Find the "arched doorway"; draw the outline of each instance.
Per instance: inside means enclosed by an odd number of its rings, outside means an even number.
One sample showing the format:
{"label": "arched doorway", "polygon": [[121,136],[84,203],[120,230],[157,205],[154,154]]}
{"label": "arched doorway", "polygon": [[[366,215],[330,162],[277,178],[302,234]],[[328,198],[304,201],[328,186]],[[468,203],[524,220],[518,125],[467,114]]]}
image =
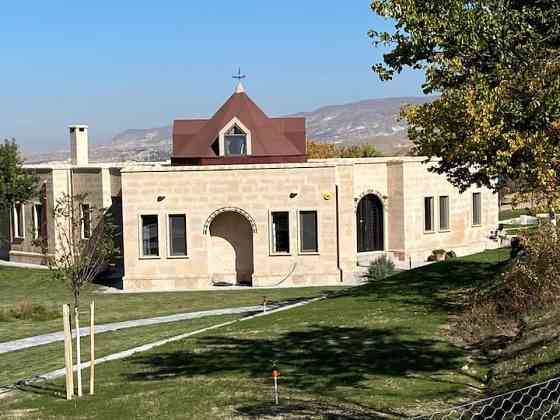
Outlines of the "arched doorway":
{"label": "arched doorway", "polygon": [[357,234],[357,248],[358,252],[363,252],[384,251],[384,223],[383,204],[378,196],[374,194],[367,194],[359,201],[356,212]]}
{"label": "arched doorway", "polygon": [[234,211],[225,211],[216,215],[210,223],[209,228],[209,269],[214,282],[219,283],[224,283],[252,285],[252,275],[254,271],[253,254],[253,228],[250,222],[241,213]]}

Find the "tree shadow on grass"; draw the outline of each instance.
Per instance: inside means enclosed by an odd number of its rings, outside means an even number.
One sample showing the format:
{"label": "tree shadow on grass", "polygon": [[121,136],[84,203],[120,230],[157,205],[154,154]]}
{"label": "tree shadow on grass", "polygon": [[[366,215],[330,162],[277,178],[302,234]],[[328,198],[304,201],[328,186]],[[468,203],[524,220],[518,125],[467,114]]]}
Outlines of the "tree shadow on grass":
{"label": "tree shadow on grass", "polygon": [[[269,378],[273,361],[277,361],[279,369],[283,372],[282,381],[288,389],[314,394],[318,398],[325,396],[340,398],[342,394],[336,387],[359,389],[375,392],[368,383],[373,374],[402,378],[411,373],[426,374],[443,370],[459,368],[463,352],[459,349],[431,339],[421,339],[413,340],[402,337],[399,329],[382,329],[312,326],[304,331],[293,331],[270,338],[247,339],[223,336],[213,336],[196,339],[194,345],[196,352],[181,350],[164,353],[154,353],[134,358],[132,362],[139,366],[138,371],[127,375],[127,380],[138,381],[168,380],[177,377],[193,377],[203,375],[227,375],[257,379]],[[242,408],[247,411],[258,411],[258,406]]]}
{"label": "tree shadow on grass", "polygon": [[243,417],[259,419],[264,418],[304,418],[308,419],[313,418],[318,418],[329,420],[372,420],[392,418],[403,418],[404,416],[392,411],[380,411],[354,404],[349,404],[341,403],[290,398],[288,401],[281,400],[279,405],[275,405],[270,402],[264,402],[237,407],[235,411]]}
{"label": "tree shadow on grass", "polygon": [[24,381],[17,383],[14,387],[14,389],[27,393],[52,397],[59,399],[66,399],[66,392],[64,386],[60,386],[52,382],[29,382]]}

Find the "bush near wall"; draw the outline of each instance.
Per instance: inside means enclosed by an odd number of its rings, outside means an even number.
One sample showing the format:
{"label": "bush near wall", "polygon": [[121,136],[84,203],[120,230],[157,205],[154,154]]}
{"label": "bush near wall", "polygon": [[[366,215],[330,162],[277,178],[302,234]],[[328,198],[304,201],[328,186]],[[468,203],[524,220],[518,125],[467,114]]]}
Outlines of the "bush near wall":
{"label": "bush near wall", "polygon": [[382,256],[375,260],[370,263],[366,276],[369,282],[373,282],[381,280],[394,274],[395,272],[395,266],[392,260],[389,259],[386,255],[382,255]]}

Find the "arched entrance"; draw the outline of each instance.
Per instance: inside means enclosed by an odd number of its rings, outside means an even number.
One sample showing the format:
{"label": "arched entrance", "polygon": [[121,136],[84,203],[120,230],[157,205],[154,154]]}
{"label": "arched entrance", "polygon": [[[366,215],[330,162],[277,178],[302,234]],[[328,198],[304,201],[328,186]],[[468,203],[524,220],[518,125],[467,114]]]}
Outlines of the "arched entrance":
{"label": "arched entrance", "polygon": [[357,234],[357,248],[358,252],[363,252],[384,251],[384,223],[383,204],[378,196],[374,194],[367,194],[359,201],[356,212]]}
{"label": "arched entrance", "polygon": [[252,275],[254,271],[253,254],[253,227],[249,220],[239,212],[229,210],[217,214],[210,222],[208,231],[209,235],[209,268],[213,281],[217,283],[221,282],[235,284],[252,285]]}

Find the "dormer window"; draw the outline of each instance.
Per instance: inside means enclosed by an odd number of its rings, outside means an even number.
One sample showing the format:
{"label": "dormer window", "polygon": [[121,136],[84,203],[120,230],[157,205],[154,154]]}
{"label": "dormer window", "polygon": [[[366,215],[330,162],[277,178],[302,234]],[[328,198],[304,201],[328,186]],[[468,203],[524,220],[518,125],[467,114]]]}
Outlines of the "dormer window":
{"label": "dormer window", "polygon": [[236,125],[234,125],[224,134],[224,156],[242,156],[247,155],[247,134],[240,128]]}
{"label": "dormer window", "polygon": [[243,123],[235,116],[231,121],[223,127],[219,134],[218,142],[219,150],[219,156],[226,156],[230,157],[243,156],[248,156],[252,155],[251,133]]}

